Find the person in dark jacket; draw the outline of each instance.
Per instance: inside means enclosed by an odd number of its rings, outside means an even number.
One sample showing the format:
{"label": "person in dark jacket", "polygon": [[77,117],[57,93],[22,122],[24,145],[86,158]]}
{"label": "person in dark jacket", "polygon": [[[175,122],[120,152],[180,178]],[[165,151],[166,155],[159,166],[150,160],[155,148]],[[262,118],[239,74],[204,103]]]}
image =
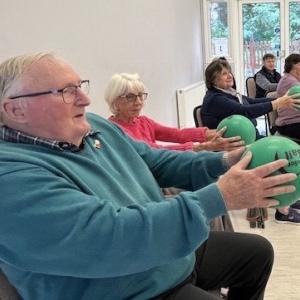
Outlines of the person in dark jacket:
{"label": "person in dark jacket", "polygon": [[[299,96],[287,96],[285,95],[277,99],[267,98],[250,98],[242,95],[232,88],[233,84],[233,77],[230,65],[223,59],[214,59],[207,67],[205,71],[205,79],[207,91],[202,103],[201,116],[203,125],[211,129],[215,129],[224,118],[236,114],[242,115],[250,119],[256,127],[256,118],[274,110],[280,110],[284,108],[295,108],[300,101],[293,98]],[[298,202],[296,202],[295,206],[280,208],[276,210],[275,218],[278,223],[283,223],[300,224],[300,214],[298,211]],[[257,129],[257,138],[261,137]]]}
{"label": "person in dark jacket", "polygon": [[275,56],[270,53],[268,53],[263,56],[263,65],[261,69],[254,75],[254,77],[256,84],[256,98],[261,98],[265,97],[267,93],[271,92],[276,91],[277,86],[279,81],[281,77],[280,73],[277,72],[275,68],[276,60]]}
{"label": "person in dark jacket", "polygon": [[[245,116],[251,120],[256,127],[256,118],[274,110],[289,107],[296,107],[299,101],[289,96],[284,96],[276,99],[268,98],[250,98],[239,93],[233,88],[233,77],[230,65],[223,59],[214,59],[208,66],[205,71],[205,78],[207,90],[205,97],[204,97],[201,111],[201,115],[204,125],[211,129],[215,129],[222,120],[227,117],[234,114],[239,114]],[[259,134],[257,130],[257,138]]]}

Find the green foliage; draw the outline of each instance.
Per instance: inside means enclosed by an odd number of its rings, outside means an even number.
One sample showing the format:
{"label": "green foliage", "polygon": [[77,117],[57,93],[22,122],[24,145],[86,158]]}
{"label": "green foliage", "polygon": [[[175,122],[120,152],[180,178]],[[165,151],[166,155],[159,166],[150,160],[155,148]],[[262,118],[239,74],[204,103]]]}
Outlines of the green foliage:
{"label": "green foliage", "polygon": [[291,40],[295,40],[300,38],[300,17],[299,19],[300,13],[300,4],[299,2],[289,3],[290,21],[289,19],[290,34],[290,38]]}
{"label": "green foliage", "polygon": [[[279,44],[280,38],[280,3],[256,3],[254,4],[243,4],[243,17],[244,39],[246,41],[254,40],[257,41],[271,41],[276,44]],[[290,39],[292,40],[300,38],[300,2],[294,2],[289,5],[290,18],[289,22],[290,32]],[[278,28],[278,31],[273,30]]]}
{"label": "green foliage", "polygon": [[280,7],[278,3],[263,3],[259,4],[243,4],[243,17],[244,39],[246,41],[254,40],[257,41],[268,41],[279,42],[280,34],[279,30],[277,33],[273,30],[276,28],[280,28]]}
{"label": "green foliage", "polygon": [[228,37],[228,30],[227,9],[227,3],[212,3],[210,8],[211,24],[211,34],[212,38],[217,38]]}
{"label": "green foliage", "polygon": [[[280,3],[261,3],[243,4],[242,8],[243,18],[244,41],[249,41],[253,40],[258,41],[270,41],[275,45],[280,45]],[[228,25],[227,14],[228,8],[226,2],[221,2],[217,3],[211,3],[210,9],[211,29],[211,34],[212,38],[217,38],[228,37]],[[300,2],[292,2],[289,4],[290,20],[289,18],[290,36],[290,40],[300,39]]]}

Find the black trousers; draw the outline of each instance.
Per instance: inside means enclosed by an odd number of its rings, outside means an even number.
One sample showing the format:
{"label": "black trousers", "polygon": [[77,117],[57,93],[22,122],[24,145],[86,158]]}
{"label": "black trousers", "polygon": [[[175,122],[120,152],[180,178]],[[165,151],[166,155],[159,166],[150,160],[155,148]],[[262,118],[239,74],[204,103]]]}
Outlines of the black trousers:
{"label": "black trousers", "polygon": [[174,288],[153,299],[158,300],[212,300],[221,299],[206,291],[227,287],[229,288],[228,297],[229,300],[259,300],[263,299],[265,289],[272,269],[274,256],[272,245],[264,238],[258,235],[232,232],[211,232],[208,240],[196,251],[197,259],[193,273],[183,282]]}
{"label": "black trousers", "polygon": [[277,129],[279,133],[285,136],[289,137],[293,139],[293,138],[298,139],[300,140],[300,123],[292,123],[294,124],[290,124],[282,126],[277,126]]}

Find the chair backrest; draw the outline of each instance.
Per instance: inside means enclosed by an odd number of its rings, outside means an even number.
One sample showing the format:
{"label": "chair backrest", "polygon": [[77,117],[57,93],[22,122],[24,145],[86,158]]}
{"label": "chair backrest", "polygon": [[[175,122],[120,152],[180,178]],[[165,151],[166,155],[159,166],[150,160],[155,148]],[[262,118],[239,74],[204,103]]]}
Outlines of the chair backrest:
{"label": "chair backrest", "polygon": [[197,127],[202,127],[203,125],[203,123],[201,117],[201,111],[202,105],[198,105],[200,106],[196,106],[193,110],[193,115],[196,128]]}
{"label": "chair backrest", "polygon": [[256,85],[254,77],[248,77],[246,80],[246,84],[247,96],[251,98],[255,98],[256,94]]}
{"label": "chair backrest", "polygon": [[276,110],[274,111],[272,111],[267,114],[267,121],[269,129],[270,134],[273,135],[276,133],[277,129],[275,122],[277,117],[278,117],[278,114]]}
{"label": "chair backrest", "polygon": [[[275,134],[277,130],[277,126],[275,125],[275,121],[278,116],[278,115],[277,111],[273,111],[271,112],[270,112],[265,115],[266,127],[266,132],[267,136],[270,132],[271,135],[274,135]],[[271,91],[273,92],[267,92],[265,95],[266,98],[270,98],[275,99],[277,98],[277,95],[276,91]]]}

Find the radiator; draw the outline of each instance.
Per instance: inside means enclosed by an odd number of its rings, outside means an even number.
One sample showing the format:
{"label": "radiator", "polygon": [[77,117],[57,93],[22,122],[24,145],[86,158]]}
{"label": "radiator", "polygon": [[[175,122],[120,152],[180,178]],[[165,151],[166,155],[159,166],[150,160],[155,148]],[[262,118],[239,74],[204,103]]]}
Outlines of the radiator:
{"label": "radiator", "polygon": [[201,104],[202,104],[203,99],[206,92],[206,87],[204,81],[201,81],[188,86],[184,88],[179,89],[176,91],[177,99],[178,122],[179,128],[190,127],[194,127],[195,125],[193,114],[193,108]]}

